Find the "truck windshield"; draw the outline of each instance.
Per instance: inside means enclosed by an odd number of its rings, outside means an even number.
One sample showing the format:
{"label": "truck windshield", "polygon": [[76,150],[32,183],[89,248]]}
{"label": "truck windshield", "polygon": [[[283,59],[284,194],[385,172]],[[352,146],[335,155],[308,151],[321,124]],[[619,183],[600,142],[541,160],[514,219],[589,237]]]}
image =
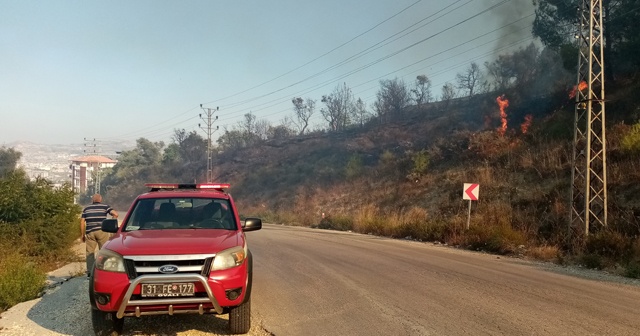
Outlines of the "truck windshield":
{"label": "truck windshield", "polygon": [[176,229],[212,229],[237,230],[236,222],[228,200],[222,199],[200,198],[156,198],[152,199],[140,199],[135,205],[132,214],[124,225],[124,231],[147,230]]}

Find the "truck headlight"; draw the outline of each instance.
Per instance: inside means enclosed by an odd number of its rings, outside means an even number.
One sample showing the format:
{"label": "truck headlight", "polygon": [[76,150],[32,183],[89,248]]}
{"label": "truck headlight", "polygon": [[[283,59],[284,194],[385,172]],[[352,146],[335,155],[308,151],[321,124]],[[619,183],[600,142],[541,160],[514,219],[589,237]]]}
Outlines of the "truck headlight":
{"label": "truck headlight", "polygon": [[102,249],[97,252],[95,263],[95,267],[100,270],[123,273],[125,272],[124,261],[121,255],[112,251],[106,249]]}
{"label": "truck headlight", "polygon": [[238,266],[242,264],[246,257],[246,253],[243,247],[238,246],[220,252],[215,255],[212,267],[213,271],[219,270],[223,270]]}

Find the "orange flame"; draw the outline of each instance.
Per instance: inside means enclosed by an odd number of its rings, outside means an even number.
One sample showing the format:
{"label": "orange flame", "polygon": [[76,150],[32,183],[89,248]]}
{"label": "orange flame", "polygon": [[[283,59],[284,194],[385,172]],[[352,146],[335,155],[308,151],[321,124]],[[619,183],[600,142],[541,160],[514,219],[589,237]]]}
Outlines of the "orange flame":
{"label": "orange flame", "polygon": [[573,87],[569,94],[569,98],[571,99],[575,98],[576,95],[578,90],[581,91],[587,88],[587,84],[585,81],[581,81],[578,85]]}
{"label": "orange flame", "polygon": [[507,129],[507,116],[505,110],[509,105],[509,101],[506,98],[504,94],[496,98],[496,102],[497,102],[500,109],[501,125],[501,127],[497,129],[499,134],[503,137]]}
{"label": "orange flame", "polygon": [[528,129],[531,125],[533,117],[530,114],[525,116],[525,121],[520,125],[522,133],[525,134],[527,133]]}

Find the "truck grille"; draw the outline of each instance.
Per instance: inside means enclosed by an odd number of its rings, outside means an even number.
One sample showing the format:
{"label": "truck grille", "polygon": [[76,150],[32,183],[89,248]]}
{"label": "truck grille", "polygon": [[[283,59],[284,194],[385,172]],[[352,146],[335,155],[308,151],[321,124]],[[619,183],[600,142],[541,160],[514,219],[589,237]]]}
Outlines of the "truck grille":
{"label": "truck grille", "polygon": [[178,271],[170,274],[183,274],[196,273],[208,278],[214,256],[216,255],[169,255],[157,256],[151,255],[149,256],[128,256],[124,257],[125,269],[129,279],[134,279],[141,275],[150,275],[165,274],[159,271],[161,267],[169,265],[176,266]]}

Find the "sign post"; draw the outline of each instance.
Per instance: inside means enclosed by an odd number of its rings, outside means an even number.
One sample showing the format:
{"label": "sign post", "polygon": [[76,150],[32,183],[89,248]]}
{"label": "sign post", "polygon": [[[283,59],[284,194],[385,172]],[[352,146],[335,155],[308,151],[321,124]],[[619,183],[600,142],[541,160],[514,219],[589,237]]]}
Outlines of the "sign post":
{"label": "sign post", "polygon": [[479,184],[471,183],[464,183],[463,188],[463,200],[469,200],[468,215],[468,219],[466,225],[466,229],[468,230],[470,226],[471,202],[473,201],[477,201],[479,197]]}

